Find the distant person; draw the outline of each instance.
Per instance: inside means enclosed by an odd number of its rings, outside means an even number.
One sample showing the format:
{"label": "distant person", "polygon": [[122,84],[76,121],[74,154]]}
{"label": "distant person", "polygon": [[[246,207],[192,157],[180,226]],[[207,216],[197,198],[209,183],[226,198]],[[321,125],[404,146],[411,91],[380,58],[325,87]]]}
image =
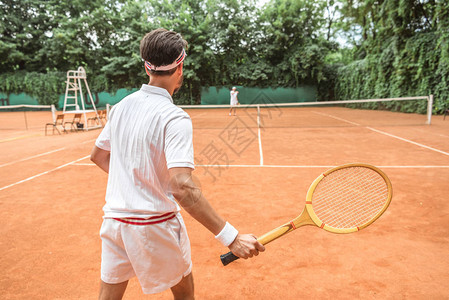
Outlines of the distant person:
{"label": "distant person", "polygon": [[229,248],[235,255],[247,259],[265,249],[252,234],[241,234],[215,211],[192,179],[192,172],[194,168],[191,119],[182,109],[173,104],[172,95],[180,89],[183,79],[183,63],[186,53],[187,42],[178,33],[157,28],[144,36],[140,44],[140,53],[145,63],[145,70],[150,77],[149,84],[143,84],[140,90],[126,97],[111,109],[109,118],[92,151],[91,160],[109,174],[105,199],[104,218],[100,233],[102,244],[100,299],[122,299],[129,280],[136,275],[145,294],[158,293],[170,288],[175,299],[194,299],[194,290],[190,242],[180,210],[180,205],[196,220],[214,234],[216,239]]}
{"label": "distant person", "polygon": [[231,107],[230,109],[229,116],[231,116],[233,111],[234,111],[234,115],[236,115],[236,107],[239,103],[238,98],[238,93],[240,93],[236,90],[236,86],[235,88],[234,86],[230,92],[230,103]]}

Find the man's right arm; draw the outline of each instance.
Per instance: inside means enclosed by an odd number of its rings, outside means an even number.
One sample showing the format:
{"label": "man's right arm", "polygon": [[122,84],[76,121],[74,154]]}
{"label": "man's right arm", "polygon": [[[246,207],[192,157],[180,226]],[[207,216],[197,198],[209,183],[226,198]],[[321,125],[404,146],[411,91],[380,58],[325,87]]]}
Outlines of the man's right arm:
{"label": "man's right arm", "polygon": [[195,183],[192,176],[192,171],[194,166],[193,143],[193,134],[191,120],[187,115],[182,114],[167,124],[165,134],[165,152],[170,179],[170,191],[181,206],[195,219],[212,232],[221,243],[226,246],[237,256],[244,258],[252,257],[254,255],[258,255],[259,251],[264,251],[264,247],[256,239],[253,235],[243,234],[238,234],[237,230],[231,226],[213,209],[211,205],[204,196],[198,184]]}
{"label": "man's right arm", "polygon": [[[90,158],[92,162],[93,162],[103,170],[107,173],[109,173],[110,152],[111,148],[110,143],[110,122],[108,121],[97,139],[93,148],[91,152],[91,156]],[[113,107],[112,111],[115,109]]]}
{"label": "man's right arm", "polygon": [[90,159],[93,162],[98,166],[104,171],[109,174],[109,172],[110,152],[102,149],[96,146],[94,146],[92,150]]}
{"label": "man's right arm", "polygon": [[[190,215],[204,226],[216,236],[220,235],[225,227],[226,223],[222,217],[216,212],[201,192],[201,190],[192,178],[192,169],[188,168],[171,168],[169,170],[171,191],[177,201]],[[258,242],[255,236],[251,234],[238,234],[228,242],[226,246],[237,256],[246,259],[254,256],[265,250],[264,246]],[[223,240],[228,240],[225,236]]]}

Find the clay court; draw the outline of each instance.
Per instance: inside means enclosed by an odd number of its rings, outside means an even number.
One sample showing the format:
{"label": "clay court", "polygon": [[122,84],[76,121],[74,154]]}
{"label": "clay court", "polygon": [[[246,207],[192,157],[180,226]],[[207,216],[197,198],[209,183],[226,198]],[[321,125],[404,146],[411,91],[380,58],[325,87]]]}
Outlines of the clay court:
{"label": "clay court", "polygon": [[[449,299],[449,119],[433,115],[432,125],[425,125],[426,117],[422,115],[338,108],[309,108],[263,111],[259,122],[250,110],[239,110],[237,116],[228,117],[228,110],[189,110],[193,121],[196,168],[195,174],[201,182],[203,192],[215,208],[240,231],[260,235],[294,218],[302,211],[308,187],[317,176],[333,166],[355,162],[372,164],[383,170],[389,177],[393,186],[393,199],[385,214],[371,226],[356,233],[344,235],[333,234],[312,226],[303,227],[267,245],[265,252],[250,260],[240,260],[224,267],[218,256],[228,251],[203,227],[183,211],[191,242],[196,299]],[[94,130],[44,136],[44,124],[52,120],[49,112],[26,112],[28,130],[24,129],[24,112],[1,112],[0,117],[0,147],[1,259],[0,293],[2,299],[96,299],[98,295],[100,271],[100,230],[107,175],[89,161],[89,155],[100,130]],[[170,291],[155,295],[144,295],[135,277],[128,286],[124,299],[173,299]]]}

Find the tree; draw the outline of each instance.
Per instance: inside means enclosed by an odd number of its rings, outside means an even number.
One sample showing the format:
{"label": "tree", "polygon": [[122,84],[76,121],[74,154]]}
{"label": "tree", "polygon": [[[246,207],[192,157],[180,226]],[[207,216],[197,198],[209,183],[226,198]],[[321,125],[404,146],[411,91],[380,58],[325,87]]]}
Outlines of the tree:
{"label": "tree", "polygon": [[[435,94],[435,111],[440,112],[449,100],[448,83],[448,34],[448,4],[444,1],[429,0],[425,1],[406,0],[402,1],[385,0],[381,1],[353,1],[342,7],[342,14],[348,23],[359,24],[363,29],[362,39],[360,43],[354,45],[356,49],[354,58],[354,62],[340,69],[337,81],[337,96],[344,99],[401,96],[410,96]],[[406,107],[411,111],[425,111],[425,107]],[[349,4],[356,4],[353,8]]]}
{"label": "tree", "polygon": [[261,22],[264,31],[262,41],[259,47],[261,53],[264,53],[264,58],[270,67],[266,71],[268,79],[265,84],[273,86],[298,86],[305,83],[316,83],[323,79],[324,58],[329,50],[330,45],[323,37],[320,33],[325,21],[322,13],[324,6],[324,2],[320,1],[310,1],[274,0],[269,2],[264,11],[261,18]]}

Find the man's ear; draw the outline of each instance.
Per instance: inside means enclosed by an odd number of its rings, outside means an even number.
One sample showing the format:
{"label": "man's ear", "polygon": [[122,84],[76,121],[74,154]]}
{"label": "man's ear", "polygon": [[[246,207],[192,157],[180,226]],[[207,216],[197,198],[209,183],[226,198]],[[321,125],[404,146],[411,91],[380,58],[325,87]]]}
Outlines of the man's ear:
{"label": "man's ear", "polygon": [[176,72],[178,72],[178,75],[181,76],[183,75],[183,61],[178,67]]}

